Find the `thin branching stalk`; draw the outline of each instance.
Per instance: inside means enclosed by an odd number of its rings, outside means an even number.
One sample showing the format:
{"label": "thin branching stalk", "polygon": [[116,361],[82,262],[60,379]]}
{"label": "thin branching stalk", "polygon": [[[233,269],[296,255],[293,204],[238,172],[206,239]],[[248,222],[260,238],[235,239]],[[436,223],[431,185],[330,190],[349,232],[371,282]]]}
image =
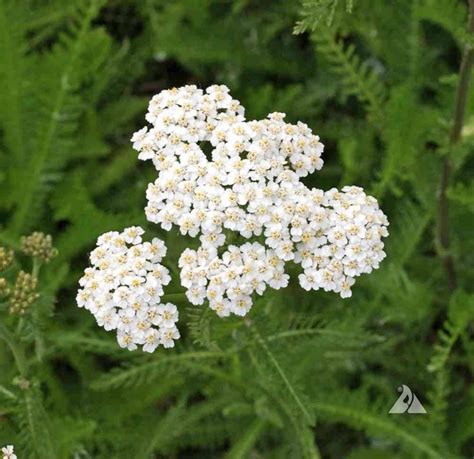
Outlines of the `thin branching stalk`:
{"label": "thin branching stalk", "polygon": [[[447,195],[447,190],[450,183],[452,172],[452,164],[448,155],[443,162],[440,182],[438,208],[438,244],[442,261],[448,277],[448,284],[450,291],[454,291],[457,285],[454,261],[451,251],[450,245],[449,222],[449,205]],[[456,94],[453,125],[451,129],[449,143],[452,148],[460,141],[461,133],[464,122],[467,99],[470,83],[472,66],[474,61],[474,50],[471,43],[467,42],[464,48],[461,64],[459,81]],[[474,0],[469,0],[469,33],[474,35]]]}
{"label": "thin branching stalk", "polygon": [[[307,423],[311,425],[312,423],[312,419],[310,414],[301,400],[294,389],[282,367],[280,365],[257,330],[254,324],[252,324],[252,329],[258,342],[259,343],[272,364],[283,381],[290,394],[298,407]],[[248,322],[249,326],[251,323]]]}
{"label": "thin branching stalk", "polygon": [[18,344],[16,339],[9,331],[1,321],[0,323],[0,337],[6,344],[12,353],[18,370],[22,377],[25,377],[27,373],[27,367],[24,352]]}

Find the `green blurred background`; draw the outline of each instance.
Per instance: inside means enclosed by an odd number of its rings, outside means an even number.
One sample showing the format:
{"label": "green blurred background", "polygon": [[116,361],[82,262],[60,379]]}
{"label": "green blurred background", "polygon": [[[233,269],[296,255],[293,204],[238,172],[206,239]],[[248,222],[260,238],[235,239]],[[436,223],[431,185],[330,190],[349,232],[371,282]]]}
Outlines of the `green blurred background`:
{"label": "green blurred background", "polygon": [[[36,263],[20,252],[20,237],[36,230],[52,235],[59,255],[38,272],[38,299],[21,318],[9,313],[8,297],[0,301],[0,444],[14,444],[19,458],[332,458],[365,459],[473,457],[474,453],[473,327],[473,239],[474,185],[472,179],[474,136],[474,98],[467,85],[473,60],[468,1],[456,0],[257,0],[0,0],[0,245],[16,251],[14,264],[0,275],[13,284],[20,269],[31,272]],[[295,267],[289,288],[257,299],[247,322],[239,318],[221,320],[206,308],[179,302],[181,339],[176,348],[148,355],[119,349],[112,335],[97,327],[91,315],[75,306],[77,283],[99,234],[137,224],[165,240],[170,250],[166,263],[175,276],[167,292],[181,292],[176,267],[180,252],[194,242],[144,221],[145,187],[157,175],[151,164],[139,163],[128,139],[143,124],[149,98],[163,89],[192,83],[202,88],[215,83],[227,85],[245,107],[248,120],[276,111],[286,112],[288,122],[305,121],[325,144],[324,168],[305,180],[305,184],[323,189],[355,184],[376,197],[391,223],[386,258],[377,272],[359,279],[349,300],[322,292],[304,292],[298,285]],[[427,409],[427,415],[388,415],[401,383],[409,386]]]}

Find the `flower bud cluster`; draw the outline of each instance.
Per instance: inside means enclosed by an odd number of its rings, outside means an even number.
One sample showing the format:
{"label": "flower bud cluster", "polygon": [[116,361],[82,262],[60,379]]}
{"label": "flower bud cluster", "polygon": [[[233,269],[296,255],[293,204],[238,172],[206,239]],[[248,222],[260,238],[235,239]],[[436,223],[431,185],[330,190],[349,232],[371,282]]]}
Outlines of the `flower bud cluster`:
{"label": "flower bud cluster", "polygon": [[258,242],[246,243],[239,247],[232,245],[219,257],[216,247],[202,247],[195,251],[187,248],[180,257],[179,264],[181,268],[181,284],[187,288],[187,297],[192,304],[201,305],[207,297],[211,309],[215,310],[218,315],[222,317],[228,316],[232,313],[241,316],[245,316],[252,306],[251,295],[255,293],[262,295],[268,285],[276,290],[287,286],[289,277],[284,271],[284,263],[271,249],[267,249]]}
{"label": "flower bud cluster", "polygon": [[30,305],[39,298],[39,293],[36,291],[37,287],[37,278],[31,274],[23,271],[19,271],[13,287],[11,290],[8,301],[10,305],[9,310],[10,314],[24,315]]}
{"label": "flower bud cluster", "polygon": [[9,250],[5,248],[0,246],[0,271],[3,271],[7,269],[12,263],[14,258],[14,254],[13,250]]}
{"label": "flower bud cluster", "polygon": [[46,263],[50,262],[57,254],[57,250],[53,247],[51,235],[46,235],[41,232],[34,232],[28,236],[23,236],[21,239],[21,249],[24,254],[38,259],[43,262]]}
{"label": "flower bud cluster", "polygon": [[135,350],[139,344],[145,352],[153,352],[158,346],[173,347],[175,342],[180,336],[175,324],[179,318],[176,306],[170,303],[161,303],[161,298],[164,294],[163,289],[170,281],[169,271],[160,262],[166,254],[166,248],[163,242],[156,238],[149,242],[142,242],[143,229],[139,227],[130,227],[121,232],[108,232],[98,237],[97,246],[90,254],[91,267],[86,269],[79,283],[82,288],[78,291],[77,300],[78,306],[87,308],[96,318],[98,325],[109,331],[116,330],[119,345],[130,350]]}
{"label": "flower bud cluster", "polygon": [[[301,182],[301,178],[321,168],[323,146],[307,125],[299,122],[295,125],[284,122],[285,114],[273,113],[263,120],[245,121],[243,107],[229,95],[229,90],[224,86],[211,86],[205,92],[191,85],[180,88],[161,92],[151,100],[146,118],[151,125],[142,129],[132,136],[133,145],[142,160],[151,160],[158,172],[156,180],[148,186],[145,212],[149,221],[160,224],[166,231],[177,225],[181,233],[200,238],[202,253],[208,253],[209,257],[185,252],[189,262],[183,261],[182,281],[192,302],[198,303],[209,297],[207,290],[213,283],[218,248],[226,244],[226,230],[233,231],[248,239],[258,239],[264,242],[262,257],[277,257],[283,266],[289,260],[301,265],[303,272],[298,278],[304,289],[322,289],[339,293],[343,297],[350,296],[355,277],[376,268],[385,255],[381,238],[386,236],[388,222],[374,198],[367,196],[359,187],[344,187],[342,191],[311,189]],[[221,315],[246,309],[235,306],[238,297],[224,289],[223,300],[230,300],[229,308],[219,306]],[[240,261],[222,260],[227,269],[238,270]],[[246,278],[243,282],[247,290],[243,295],[248,301],[249,289]],[[205,146],[213,150],[208,154]]]}

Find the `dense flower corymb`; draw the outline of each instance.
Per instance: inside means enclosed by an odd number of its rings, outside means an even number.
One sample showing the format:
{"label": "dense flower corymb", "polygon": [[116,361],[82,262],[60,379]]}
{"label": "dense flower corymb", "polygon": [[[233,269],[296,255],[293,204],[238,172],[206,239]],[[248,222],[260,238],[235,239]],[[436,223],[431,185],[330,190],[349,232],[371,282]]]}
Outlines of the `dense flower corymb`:
{"label": "dense flower corymb", "polygon": [[142,242],[143,229],[139,227],[130,227],[119,233],[115,231],[103,234],[98,238],[97,248],[90,253],[91,267],[86,269],[84,275],[80,280],[80,287],[77,297],[78,306],[87,308],[95,317],[98,324],[107,330],[117,330],[117,340],[120,346],[134,351],[141,344],[145,352],[153,352],[158,346],[173,347],[175,342],[180,336],[175,324],[178,320],[178,312],[176,306],[170,303],[160,303],[164,288],[170,281],[169,271],[159,263],[166,254],[166,248],[163,242],[156,238],[149,242]]}
{"label": "dense flower corymb", "polygon": [[202,247],[196,251],[186,249],[180,258],[181,276],[181,284],[187,288],[187,297],[192,304],[202,304],[206,297],[209,301],[209,305],[219,316],[224,317],[231,313],[242,316],[248,312],[252,304],[251,296],[254,292],[261,295],[265,290],[267,286],[277,289],[284,287],[288,284],[289,276],[284,273],[284,263],[271,249],[267,249],[257,242],[252,243],[246,243],[239,247],[232,245],[219,258],[216,247]]}
{"label": "dense flower corymb", "polygon": [[[251,285],[259,282],[259,277],[252,278],[242,269],[244,252],[256,250],[261,261],[278,258],[277,271],[283,280],[284,262],[293,261],[301,265],[303,272],[298,279],[304,289],[322,289],[339,293],[343,297],[350,296],[355,277],[377,268],[385,255],[381,238],[387,236],[388,222],[375,199],[366,195],[362,189],[354,186],[324,191],[306,187],[299,179],[322,167],[323,146],[307,125],[298,121],[296,125],[285,123],[283,113],[272,113],[265,120],[245,121],[243,106],[230,96],[226,86],[211,86],[204,91],[194,86],[185,87],[163,91],[151,100],[146,118],[150,125],[133,134],[132,141],[142,160],[151,160],[158,172],[157,179],[148,185],[146,213],[148,220],[160,224],[166,231],[176,224],[182,233],[200,237],[201,247],[197,252],[185,251],[180,261],[182,268],[181,278],[191,302],[201,304],[207,296],[212,307],[221,315],[246,313],[251,305],[250,295],[254,292],[261,294],[264,287],[255,288]],[[228,231],[239,233],[242,237],[259,241],[259,248],[230,247],[220,258],[217,251],[225,244]],[[260,285],[281,287],[285,282],[269,282],[269,277]],[[230,272],[237,280],[230,279],[222,272]],[[241,284],[235,293],[235,283]]]}

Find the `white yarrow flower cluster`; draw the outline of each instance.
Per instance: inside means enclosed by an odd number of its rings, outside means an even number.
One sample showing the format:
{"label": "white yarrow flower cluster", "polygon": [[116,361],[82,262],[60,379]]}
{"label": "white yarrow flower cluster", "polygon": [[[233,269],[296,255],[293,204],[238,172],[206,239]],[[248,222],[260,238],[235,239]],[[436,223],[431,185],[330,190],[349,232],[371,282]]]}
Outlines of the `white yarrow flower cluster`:
{"label": "white yarrow flower cluster", "polygon": [[2,459],[17,459],[17,455],[14,452],[14,446],[12,445],[7,445],[6,447],[2,447],[1,451],[2,453]]}
{"label": "white yarrow flower cluster", "polygon": [[[283,113],[272,113],[265,120],[245,121],[243,107],[229,95],[229,89],[224,86],[212,86],[203,91],[194,86],[185,87],[163,91],[151,99],[146,119],[151,125],[132,135],[133,145],[142,160],[152,160],[158,172],[158,178],[148,186],[145,212],[149,221],[160,224],[166,231],[177,225],[182,233],[200,237],[201,247],[197,252],[185,251],[180,261],[182,268],[181,278],[191,302],[201,304],[207,296],[211,306],[221,315],[248,310],[251,292],[260,290],[249,287],[255,279],[239,279],[243,291],[242,296],[229,294],[226,283],[219,289],[215,300],[209,297],[209,287],[213,296],[215,280],[221,278],[221,270],[239,271],[245,252],[257,250],[261,261],[278,258],[278,272],[283,269],[284,263],[291,260],[302,265],[303,272],[298,279],[304,289],[322,289],[339,293],[343,297],[350,296],[355,277],[377,268],[384,256],[382,238],[387,235],[388,222],[374,198],[367,196],[359,187],[345,187],[342,191],[309,189],[299,179],[321,168],[323,145],[306,124],[299,122],[295,125],[285,123]],[[226,253],[240,253],[236,260],[219,258],[217,252],[226,242],[226,229],[265,243],[258,248],[230,247]],[[238,300],[247,306],[235,306]]]}
{"label": "white yarrow flower cluster", "polygon": [[317,228],[316,233],[307,230],[306,220],[303,225],[305,229],[301,233],[301,239],[296,243],[295,262],[301,264],[303,271],[299,276],[300,285],[307,290],[316,289],[322,289],[339,293],[342,298],[351,297],[351,287],[355,281],[355,277],[378,268],[380,263],[385,257],[384,246],[380,238],[388,236],[387,226],[388,222],[386,217],[378,207],[376,199],[366,195],[361,188],[353,186],[346,186],[340,191],[334,188],[325,193],[320,206],[316,206],[307,218],[307,223],[310,227]]}
{"label": "white yarrow flower cluster", "polygon": [[284,271],[284,263],[271,249],[267,249],[258,242],[244,244],[240,247],[232,245],[219,257],[216,247],[202,247],[195,251],[187,248],[180,257],[179,265],[181,269],[181,284],[187,288],[187,297],[192,304],[201,305],[207,297],[210,308],[216,311],[219,316],[224,317],[228,316],[232,313],[241,316],[245,316],[252,306],[251,295],[255,293],[262,295],[267,286],[277,289],[287,286],[289,277]]}
{"label": "white yarrow flower cluster", "polygon": [[84,275],[79,282],[82,288],[78,290],[77,301],[78,306],[88,309],[95,317],[99,326],[108,331],[117,330],[117,342],[122,347],[134,351],[140,344],[145,352],[152,352],[160,345],[168,348],[174,346],[174,340],[180,337],[179,332],[175,325],[178,320],[178,312],[176,306],[170,303],[161,303],[164,288],[171,280],[168,269],[159,263],[166,254],[166,248],[163,242],[156,238],[149,242],[142,242],[143,229],[139,227],[130,227],[120,232],[113,231],[101,235],[98,239],[96,248],[90,254],[91,267],[86,269]]}

